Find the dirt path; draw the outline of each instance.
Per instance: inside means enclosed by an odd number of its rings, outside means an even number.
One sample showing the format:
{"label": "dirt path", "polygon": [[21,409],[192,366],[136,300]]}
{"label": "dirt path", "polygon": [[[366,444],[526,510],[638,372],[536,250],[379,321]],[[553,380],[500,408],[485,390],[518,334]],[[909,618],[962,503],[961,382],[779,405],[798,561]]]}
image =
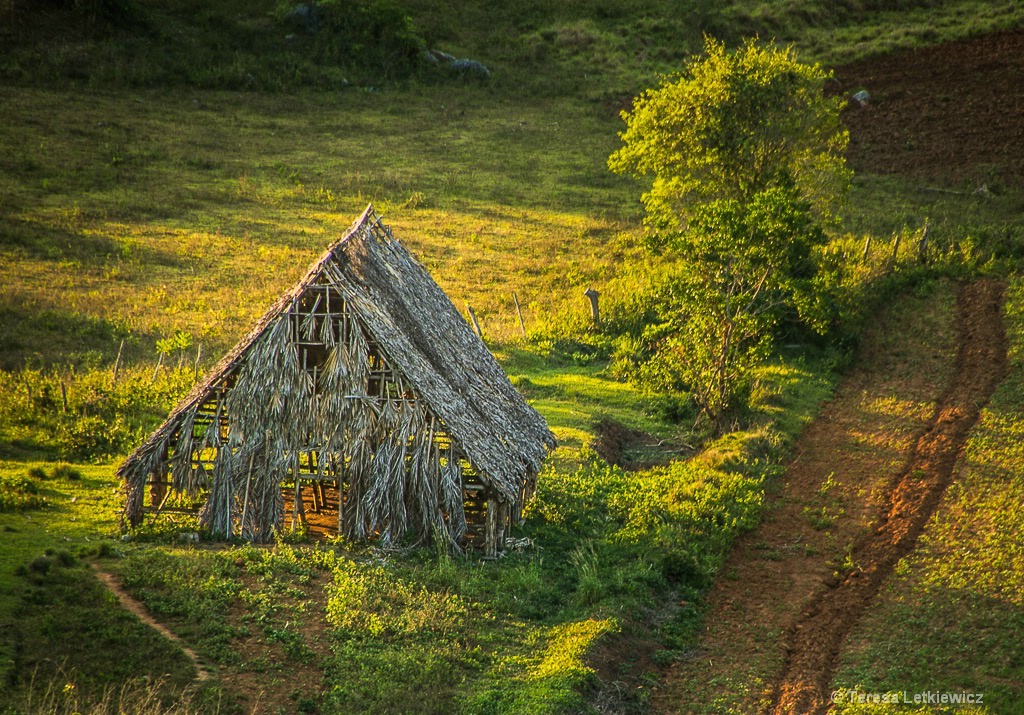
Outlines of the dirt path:
{"label": "dirt path", "polygon": [[137,616],[143,623],[157,631],[164,637],[178,645],[195,666],[197,672],[196,681],[201,682],[209,680],[213,677],[212,671],[202,662],[197,654],[191,649],[175,634],[165,626],[154,619],[142,604],[129,595],[113,575],[99,569],[94,563],[93,571],[100,582],[117,597],[122,607]]}
{"label": "dirt path", "polygon": [[896,477],[889,497],[885,501],[873,531],[858,541],[850,552],[853,569],[842,581],[819,593],[788,632],[784,669],[776,687],[771,710],[777,715],[825,712],[829,705],[829,689],[839,654],[844,641],[900,558],[910,553],[953,477],[953,472],[972,427],[976,424],[981,409],[1006,372],[1006,342],[1002,319],[1002,284],[992,281],[980,281],[961,288],[958,304],[959,347],[954,375],[938,405],[928,429],[918,439],[905,467]]}
{"label": "dirt path", "polygon": [[[1005,354],[1001,325],[1001,286],[988,281],[968,286],[940,285],[934,296],[907,295],[882,314],[865,337],[855,371],[849,375],[795,447],[796,456],[768,501],[763,525],[740,539],[707,599],[710,604],[699,649],[671,669],[651,704],[658,713],[751,713],[775,711],[807,713],[828,687],[834,663],[844,638],[875,592],[860,583],[879,585],[887,570],[882,557],[897,559],[909,549],[940,496],[978,409],[1001,376]],[[863,601],[842,601],[819,622],[811,617],[832,594],[850,591]],[[870,551],[867,546],[887,540],[899,548]]]}

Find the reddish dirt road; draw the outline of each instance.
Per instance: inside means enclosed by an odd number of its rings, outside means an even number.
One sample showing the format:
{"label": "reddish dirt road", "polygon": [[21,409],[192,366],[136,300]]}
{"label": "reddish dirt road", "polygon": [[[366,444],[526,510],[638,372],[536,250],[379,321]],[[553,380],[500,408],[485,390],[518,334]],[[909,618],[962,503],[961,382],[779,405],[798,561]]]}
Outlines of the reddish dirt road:
{"label": "reddish dirt road", "polygon": [[980,281],[961,288],[958,304],[959,349],[953,377],[939,403],[929,427],[918,439],[909,460],[897,477],[871,532],[854,544],[849,561],[856,566],[842,581],[819,593],[788,632],[783,671],[775,690],[772,711],[775,715],[801,715],[828,710],[830,685],[844,641],[899,560],[911,552],[952,478],[958,459],[982,408],[1006,373],[1006,341],[1002,320],[1002,284],[994,281]]}
{"label": "reddish dirt road", "polygon": [[699,650],[671,670],[653,700],[656,713],[814,713],[826,710],[836,659],[848,635],[899,558],[910,551],[949,482],[969,430],[1005,369],[1005,341],[1001,318],[1001,284],[985,281],[960,287],[947,286],[928,298],[909,296],[880,319],[864,343],[858,366],[800,440],[777,493],[769,498],[766,519],[758,529],[740,539],[708,598],[711,605]]}
{"label": "reddish dirt road", "polygon": [[899,473],[919,436],[927,429],[943,387],[952,376],[957,344],[954,326],[955,296],[953,286],[943,285],[930,297],[907,296],[885,310],[864,337],[856,366],[795,445],[794,458],[767,498],[765,519],[758,529],[740,538],[707,598],[710,605],[698,650],[670,670],[654,699],[656,713],[754,713],[767,711],[784,664],[785,635],[817,593],[834,582],[834,573],[845,558],[846,546],[868,534],[873,520],[881,508],[893,474]]}

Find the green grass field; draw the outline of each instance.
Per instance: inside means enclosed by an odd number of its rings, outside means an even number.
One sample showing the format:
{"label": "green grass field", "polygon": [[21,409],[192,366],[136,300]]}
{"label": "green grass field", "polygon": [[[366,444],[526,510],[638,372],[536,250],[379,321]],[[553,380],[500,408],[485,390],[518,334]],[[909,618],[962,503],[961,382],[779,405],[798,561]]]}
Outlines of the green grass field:
{"label": "green grass field", "polygon": [[[83,712],[129,676],[158,678],[165,707],[194,675],[179,651],[116,607],[82,564],[90,560],[121,576],[130,591],[220,670],[224,678],[188,700],[195,712],[247,712],[237,690],[267,688],[266,711],[301,712],[581,712],[606,697],[628,712],[642,711],[658,668],[690,650],[701,627],[702,595],[736,535],[758,521],[765,484],[774,479],[792,441],[829,393],[849,352],[793,344],[760,374],[751,409],[735,432],[712,443],[687,420],[670,422],[673,402],[615,379],[608,368],[612,338],[589,327],[583,289],[599,288],[606,314],[619,320],[663,265],[641,250],[640,186],[606,170],[628,98],[674,68],[711,33],[732,42],[754,33],[794,43],[803,57],[828,64],[1024,23],[1024,8],[1008,0],[914,0],[892,4],[811,0],[745,2],[584,0],[489,5],[411,0],[404,5],[426,44],[490,66],[489,83],[418,74],[390,80],[378,69],[318,61],[310,38],[287,39],[274,1],[112,0],[44,4],[0,1],[0,514],[0,710],[45,712],[25,704],[52,683]],[[423,550],[392,556],[354,545],[185,548],[176,539],[188,522],[166,524],[132,543],[119,542],[117,461],[153,427],[203,368],[211,366],[371,201],[462,310],[471,304],[499,361],[560,439],[522,532],[538,545],[495,564]],[[862,688],[971,686],[993,693],[991,712],[1020,712],[1019,649],[1007,646],[1018,625],[1012,517],[991,506],[1012,498],[1018,389],[1012,376],[985,415],[950,503],[845,662],[838,683]],[[857,257],[868,235],[880,249],[854,271],[865,321],[874,305],[930,274],[916,267],[912,241],[905,241],[894,279],[881,277],[895,232],[910,237],[929,220],[935,245],[959,247],[935,272],[1004,271],[1014,253],[989,239],[1016,231],[1023,194],[1012,186],[989,198],[921,193],[910,179],[858,175],[833,250]],[[610,467],[594,456],[595,425],[606,418],[644,432],[690,459],[633,473]],[[651,663],[628,652],[595,676],[594,651],[639,638],[659,648]],[[927,678],[977,637],[993,644],[971,659],[975,671]],[[906,652],[871,650],[871,631],[906,627]],[[81,478],[52,477],[57,461],[70,461]],[[950,568],[962,553],[978,554],[969,572]],[[528,337],[521,337],[511,294],[522,303]],[[926,637],[935,624],[956,622],[942,639]],[[125,349],[117,383],[111,374],[122,340]],[[930,626],[913,630],[906,605]],[[888,680],[869,664],[893,662]],[[1019,333],[1020,294],[1009,305]]]}

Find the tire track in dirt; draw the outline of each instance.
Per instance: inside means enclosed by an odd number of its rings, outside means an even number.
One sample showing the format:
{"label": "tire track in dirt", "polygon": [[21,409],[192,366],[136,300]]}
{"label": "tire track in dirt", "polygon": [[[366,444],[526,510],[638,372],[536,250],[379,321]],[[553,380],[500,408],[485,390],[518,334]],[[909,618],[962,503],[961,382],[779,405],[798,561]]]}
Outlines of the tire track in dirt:
{"label": "tire track in dirt", "polygon": [[982,408],[1006,373],[1006,337],[1002,320],[1003,284],[989,279],[960,287],[957,310],[958,348],[954,375],[940,399],[930,424],[914,445],[907,464],[895,478],[872,531],[853,545],[852,558],[856,568],[843,580],[818,594],[789,630],[782,673],[774,689],[770,712],[776,715],[823,713],[829,708],[829,689],[843,643],[899,560],[911,552],[950,482],[958,459]]}
{"label": "tire track in dirt", "polygon": [[178,646],[193,663],[197,671],[196,682],[209,681],[213,676],[212,672],[207,666],[203,664],[198,655],[192,649],[185,645],[181,638],[176,635],[165,626],[153,618],[142,604],[127,593],[113,575],[100,569],[94,564],[93,571],[99,581],[116,596],[122,607],[136,616],[144,623]]}

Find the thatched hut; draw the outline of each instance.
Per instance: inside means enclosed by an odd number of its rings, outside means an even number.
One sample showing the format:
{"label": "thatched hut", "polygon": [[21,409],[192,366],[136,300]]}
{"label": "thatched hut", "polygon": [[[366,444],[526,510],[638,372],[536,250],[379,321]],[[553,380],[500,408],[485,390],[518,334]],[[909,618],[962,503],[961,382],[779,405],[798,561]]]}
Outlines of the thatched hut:
{"label": "thatched hut", "polygon": [[474,533],[490,555],[501,549],[507,525],[519,520],[524,501],[532,495],[540,465],[555,441],[545,422],[515,390],[495,360],[438,285],[369,207],[346,234],[319,258],[294,288],[286,292],[117,471],[127,489],[125,518],[137,526],[147,511],[159,511],[172,495],[189,495],[201,501],[200,524],[209,533],[266,543],[285,524],[286,500],[294,516],[304,513],[303,494],[312,491],[314,508],[326,482],[334,490],[338,532],[352,538],[394,542],[410,532],[423,542],[441,537],[457,546]]}

